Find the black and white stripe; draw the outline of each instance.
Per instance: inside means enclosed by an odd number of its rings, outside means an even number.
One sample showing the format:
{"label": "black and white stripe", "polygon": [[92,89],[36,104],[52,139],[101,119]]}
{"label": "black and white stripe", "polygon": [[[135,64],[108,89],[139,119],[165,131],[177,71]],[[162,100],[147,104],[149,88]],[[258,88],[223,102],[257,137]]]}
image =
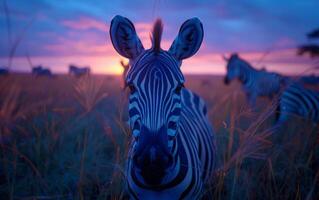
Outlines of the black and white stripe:
{"label": "black and white stripe", "polygon": [[[204,102],[199,97],[195,95],[187,89],[182,89],[181,102],[183,108],[181,113],[176,137],[172,141],[172,145],[171,150],[173,159],[173,163],[170,170],[164,178],[162,183],[157,186],[150,186],[145,182],[141,176],[136,175],[132,158],[133,154],[132,151],[128,163],[127,173],[128,179],[128,185],[131,195],[135,196],[139,199],[197,199],[202,195],[204,185],[212,176],[215,159],[214,152],[216,151],[213,137],[211,127],[203,111],[205,108]],[[136,145],[134,140],[133,145]]]}
{"label": "black and white stripe", "polygon": [[256,98],[260,96],[265,96],[271,98],[275,95],[278,94],[282,86],[286,84],[289,79],[280,75],[276,73],[270,72],[265,71],[267,70],[257,70],[252,67],[249,63],[240,58],[237,54],[233,54],[229,59],[226,59],[228,63],[227,64],[227,73],[224,80],[225,84],[227,84],[234,79],[238,79],[242,84],[243,89],[246,95],[251,106],[254,106],[256,102]]}
{"label": "black and white stripe", "polygon": [[301,85],[297,83],[293,83],[286,88],[281,95],[279,104],[277,108],[277,118],[278,122],[283,122],[288,120],[292,115],[296,115],[301,117],[312,121],[318,123],[319,121],[319,92],[311,90],[305,88]]}
{"label": "black and white stripe", "polygon": [[203,31],[200,21],[196,18],[190,19],[183,24],[178,35],[169,51],[162,50],[159,45],[161,36],[162,26],[161,21],[157,21],[154,26],[153,37],[153,47],[146,51],[137,36],[132,22],[122,16],[117,16],[112,20],[110,32],[112,41],[115,48],[121,55],[130,59],[130,68],[126,76],[126,85],[130,88],[129,103],[129,122],[133,136],[127,164],[127,185],[130,196],[134,199],[197,199],[201,197],[206,182],[212,178],[216,152],[212,128],[206,115],[206,109],[204,101],[192,92],[184,88],[184,77],[180,71],[181,60],[192,56],[199,48],[202,41]]}
{"label": "black and white stripe", "polygon": [[[184,82],[184,78],[180,71],[178,64],[168,53],[164,52],[155,55],[152,51],[148,51],[137,62],[128,73],[126,80],[128,86],[131,87],[131,92],[129,104],[130,122],[133,127],[137,120],[142,120],[138,123],[148,124],[150,130],[157,130],[168,119],[168,132],[169,136],[175,136],[175,133],[176,125],[181,108],[181,102],[180,91]],[[139,134],[133,131],[134,136]],[[169,113],[165,112],[167,111],[172,111]],[[151,61],[155,59],[157,61]]]}

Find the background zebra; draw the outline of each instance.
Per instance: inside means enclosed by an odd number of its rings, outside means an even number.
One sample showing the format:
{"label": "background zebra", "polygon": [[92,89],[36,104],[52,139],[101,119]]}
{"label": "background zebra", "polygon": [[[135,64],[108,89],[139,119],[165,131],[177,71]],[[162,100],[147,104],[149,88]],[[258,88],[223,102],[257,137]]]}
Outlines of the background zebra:
{"label": "background zebra", "polygon": [[52,73],[50,69],[46,68],[45,68],[40,65],[41,66],[33,67],[32,68],[32,74],[37,77],[39,76],[43,76],[52,77]]}
{"label": "background zebra", "polygon": [[280,75],[276,73],[270,72],[265,71],[267,70],[257,70],[252,67],[249,63],[242,59],[236,54],[232,54],[229,59],[224,58],[227,62],[227,73],[224,79],[224,84],[229,84],[232,80],[237,78],[242,84],[244,92],[245,92],[250,105],[254,108],[256,101],[257,96],[266,96],[271,98],[279,92],[281,88],[281,86],[286,84],[289,79]]}
{"label": "background zebra", "polygon": [[305,76],[301,76],[300,78],[300,82],[304,84],[308,84],[313,85],[319,84],[319,76],[313,74],[311,75]]}
{"label": "background zebra", "polygon": [[131,131],[133,136],[127,164],[127,186],[131,197],[135,199],[196,199],[202,195],[204,183],[209,180],[212,174],[215,158],[215,149],[214,138],[211,126],[206,116],[205,103],[199,97],[183,87],[184,79],[180,69],[182,60],[194,55],[200,47],[203,37],[203,28],[201,22],[196,18],[188,19],[181,27],[179,33],[169,50],[165,51],[160,48],[160,44],[162,32],[162,22],[157,20],[153,29],[151,49],[145,50],[136,33],[133,23],[126,18],[117,16],[111,21],[110,34],[113,45],[119,54],[129,59],[131,66],[126,77],[126,85],[130,88],[129,103],[129,114]]}
{"label": "background zebra", "polygon": [[89,75],[90,73],[90,68],[88,67],[77,67],[73,65],[70,65],[69,68],[69,74],[74,76],[76,77],[80,77],[85,75]]}
{"label": "background zebra", "polygon": [[297,115],[310,120],[314,122],[319,122],[319,92],[318,92],[304,88],[301,84],[296,83],[292,83],[285,89],[281,95],[278,107],[277,108],[277,123],[281,123],[288,120],[291,115]]}
{"label": "background zebra", "polygon": [[5,67],[0,67],[0,76],[3,75],[8,75],[9,73],[9,69]]}

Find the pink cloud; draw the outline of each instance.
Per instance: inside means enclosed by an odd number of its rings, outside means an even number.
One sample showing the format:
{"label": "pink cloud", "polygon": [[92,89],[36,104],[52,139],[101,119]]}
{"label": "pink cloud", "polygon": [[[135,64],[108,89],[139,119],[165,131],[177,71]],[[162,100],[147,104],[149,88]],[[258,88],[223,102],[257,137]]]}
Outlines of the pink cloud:
{"label": "pink cloud", "polygon": [[110,53],[115,51],[112,46],[108,39],[101,34],[96,32],[88,31],[79,32],[74,30],[71,30],[67,32],[62,36],[55,33],[53,34],[49,32],[43,32],[40,36],[45,37],[54,38],[54,43],[45,44],[41,47],[45,50],[47,50],[54,55],[68,56],[73,55],[85,55],[89,56],[94,55],[94,56],[101,55],[106,55]]}
{"label": "pink cloud", "polygon": [[107,55],[115,51],[112,45],[108,43],[100,43],[96,41],[94,37],[92,39],[93,34],[89,34],[87,35],[83,35],[83,37],[79,40],[69,40],[63,37],[57,37],[56,39],[57,43],[44,45],[43,48],[52,52],[55,53],[66,56],[69,55],[95,55],[93,56],[102,55]]}
{"label": "pink cloud", "polygon": [[275,47],[280,48],[284,48],[291,47],[289,48],[297,46],[297,42],[292,39],[288,37],[283,37],[279,38],[277,42],[274,45]]}
{"label": "pink cloud", "polygon": [[108,25],[107,27],[106,23],[102,22],[92,18],[86,17],[81,17],[80,19],[75,21],[73,20],[66,20],[62,21],[62,24],[67,27],[73,29],[81,30],[96,29],[101,31],[105,31],[108,30]]}
{"label": "pink cloud", "polygon": [[136,29],[141,31],[142,30],[151,32],[153,25],[152,23],[146,23],[141,22],[137,23],[134,25]]}
{"label": "pink cloud", "polygon": [[66,42],[63,44],[52,44],[44,46],[44,49],[49,50],[55,52],[59,52],[60,54],[69,55],[95,55],[93,56],[102,55],[107,55],[111,53],[111,52],[115,52],[113,46],[107,45],[106,44],[102,45],[98,45],[94,44],[88,45],[88,44],[84,42],[79,41],[77,42]]}

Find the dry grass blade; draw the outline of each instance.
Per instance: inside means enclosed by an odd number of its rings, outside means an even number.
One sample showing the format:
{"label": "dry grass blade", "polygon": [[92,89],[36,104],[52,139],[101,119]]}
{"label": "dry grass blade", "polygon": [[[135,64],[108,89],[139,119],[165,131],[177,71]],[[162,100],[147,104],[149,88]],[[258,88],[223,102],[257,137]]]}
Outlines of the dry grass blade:
{"label": "dry grass blade", "polygon": [[[26,75],[13,75],[2,77],[0,84],[0,120],[2,135],[4,126],[12,137],[0,144],[0,196],[4,199],[74,199],[126,199],[125,182],[127,178],[125,174],[125,166],[130,155],[129,150],[133,140],[127,122],[129,113],[127,111],[128,104],[127,91],[120,91],[121,76],[115,78],[96,76],[78,78],[66,76],[59,76],[54,80],[42,79],[33,79]],[[272,129],[277,104],[275,99],[272,103],[265,98],[258,99],[256,110],[249,109],[244,93],[235,85],[228,87],[222,86],[222,77],[215,78],[202,77],[209,80],[208,86],[204,88],[201,84],[202,78],[188,77],[189,88],[199,93],[207,102],[208,115],[216,134],[216,159],[220,164],[215,175],[202,193],[204,198],[229,199],[316,199],[318,182],[318,130],[298,119],[283,129]],[[112,95],[103,100],[107,96],[106,92]]]}
{"label": "dry grass blade", "polygon": [[26,24],[22,31],[21,30],[17,38],[13,41],[12,32],[11,28],[10,11],[7,4],[6,0],[4,2],[4,6],[6,18],[8,35],[9,41],[10,42],[9,47],[8,67],[10,69],[11,69],[12,63],[13,58],[16,51],[16,50],[24,37],[27,31],[31,26],[35,19],[35,15],[31,20],[31,21]]}
{"label": "dry grass blade", "polygon": [[9,10],[8,5],[6,0],[3,1],[4,5],[4,10],[6,18],[6,23],[8,35],[9,44],[11,47],[12,43],[12,39],[11,28],[11,23]]}
{"label": "dry grass blade", "polygon": [[82,77],[75,82],[74,87],[76,94],[75,96],[77,100],[81,105],[85,112],[86,113],[90,112],[101,100],[108,96],[108,94],[102,91],[102,87],[105,81],[101,80],[95,80],[90,76],[87,75]]}
{"label": "dry grass blade", "polygon": [[13,85],[9,90],[6,96],[1,103],[0,108],[0,116],[1,122],[6,124],[7,123],[13,121],[19,116],[21,116],[22,113],[18,110],[20,90],[18,86]]}
{"label": "dry grass blade", "polygon": [[[248,158],[261,159],[265,159],[266,155],[262,152],[272,146],[272,142],[270,141],[270,137],[275,129],[273,128],[269,128],[265,130],[261,131],[260,127],[275,111],[277,104],[277,100],[275,99],[266,111],[265,111],[252,123],[250,125],[246,130],[244,130],[237,128],[236,131],[240,133],[240,137],[239,144],[235,152],[231,156],[227,155],[229,159],[226,159],[224,165],[216,172],[220,174],[220,171],[225,172],[229,171],[232,168],[237,167],[238,163],[242,163],[244,159]],[[232,121],[229,130],[231,138],[233,138],[234,126],[236,126],[234,121]],[[230,148],[228,145],[228,153],[232,153],[232,145]]]}
{"label": "dry grass blade", "polygon": [[34,113],[37,112],[39,107],[47,104],[48,100],[30,103],[24,102],[21,101],[21,96],[22,92],[20,87],[14,83],[12,83],[12,85],[6,88],[2,85],[1,86],[3,94],[4,92],[4,97],[0,103],[0,127],[2,131],[1,132],[5,134],[7,134],[11,131],[9,129],[15,124],[16,120],[21,119],[25,119],[30,113]]}

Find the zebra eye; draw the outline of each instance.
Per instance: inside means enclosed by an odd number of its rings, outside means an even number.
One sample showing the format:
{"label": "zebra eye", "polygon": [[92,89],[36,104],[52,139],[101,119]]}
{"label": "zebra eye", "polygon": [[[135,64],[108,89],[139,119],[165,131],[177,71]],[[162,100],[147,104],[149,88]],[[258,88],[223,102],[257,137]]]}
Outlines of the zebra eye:
{"label": "zebra eye", "polygon": [[128,85],[129,88],[131,93],[134,93],[136,90],[135,86],[132,84]]}
{"label": "zebra eye", "polygon": [[169,121],[168,127],[171,129],[176,130],[177,128],[177,123],[172,121],[170,123]]}
{"label": "zebra eye", "polygon": [[136,123],[135,121],[133,129],[140,130],[141,128],[140,120],[136,120]]}
{"label": "zebra eye", "polygon": [[184,86],[183,84],[179,85],[178,85],[175,90],[175,93],[180,94],[181,91]]}
{"label": "zebra eye", "polygon": [[139,137],[141,127],[140,120],[138,120],[134,123],[133,130],[133,135],[136,140],[138,140],[138,135]]}

